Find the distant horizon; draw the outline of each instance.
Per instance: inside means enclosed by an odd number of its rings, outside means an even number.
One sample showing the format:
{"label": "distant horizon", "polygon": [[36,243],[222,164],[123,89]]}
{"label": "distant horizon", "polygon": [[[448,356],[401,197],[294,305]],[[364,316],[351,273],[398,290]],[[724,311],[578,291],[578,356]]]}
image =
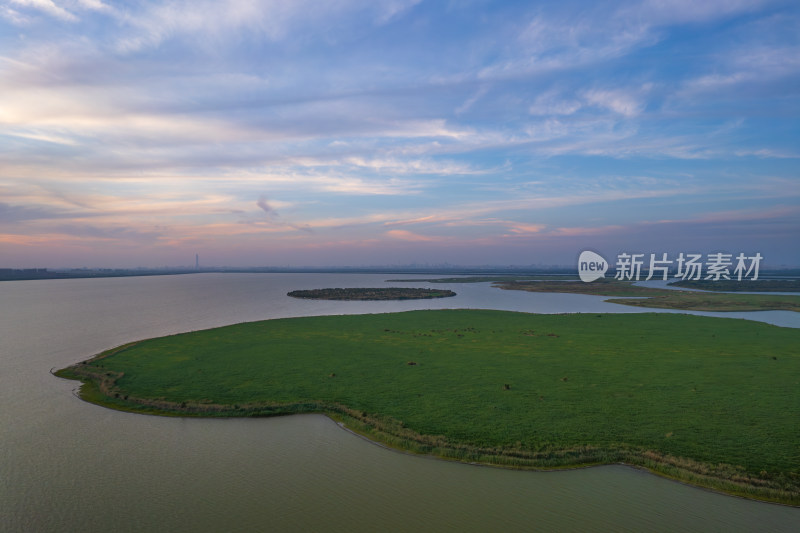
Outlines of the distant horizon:
{"label": "distant horizon", "polygon": [[[163,265],[109,266],[95,266],[89,265],[71,266],[43,265],[16,267],[7,266],[0,264],[0,271],[9,270],[15,270],[20,271],[41,269],[53,271],[78,271],[82,270],[93,271],[148,271],[175,270],[183,272],[195,272],[229,270],[324,270],[328,269],[337,270],[426,270],[430,271],[471,270],[476,272],[493,270],[502,271],[531,270],[552,271],[576,271],[577,263],[571,264],[552,264],[542,263],[520,264],[474,264],[426,263],[386,264],[328,264],[312,265],[308,264],[268,265],[235,265],[231,264],[201,265],[199,268],[188,264]],[[763,263],[760,270],[765,271],[798,270],[800,265],[776,264]],[[614,271],[616,266],[613,260],[609,265],[609,270]],[[646,272],[649,266],[645,264],[642,271]],[[674,270],[674,265],[670,271]]]}
{"label": "distant horizon", "polygon": [[0,265],[0,269],[25,270],[45,269],[56,270],[157,270],[161,269],[198,271],[220,269],[359,269],[471,269],[479,270],[492,269],[524,269],[537,268],[546,270],[574,268],[574,265],[552,264],[458,264],[442,263],[438,264],[426,263],[410,263],[406,264],[324,264],[316,265],[300,264],[278,265],[232,265],[228,264],[210,265],[201,265],[199,268],[189,264],[138,266],[93,266],[89,265],[73,266],[52,266],[48,265],[17,267],[11,267]]}

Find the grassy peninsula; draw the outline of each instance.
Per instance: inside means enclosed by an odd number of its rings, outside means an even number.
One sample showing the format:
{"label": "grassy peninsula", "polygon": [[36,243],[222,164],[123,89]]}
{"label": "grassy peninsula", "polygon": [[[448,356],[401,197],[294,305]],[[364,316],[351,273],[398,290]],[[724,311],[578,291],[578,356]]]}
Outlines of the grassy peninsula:
{"label": "grassy peninsula", "polygon": [[[613,303],[639,307],[703,311],[744,311],[787,310],[800,312],[800,295],[742,294],[717,293],[654,288],[635,285],[630,281],[607,280],[600,280],[589,283],[578,281],[510,281],[498,282],[493,285],[504,290],[521,290],[531,292],[569,293],[618,297],[606,300]],[[638,299],[625,299],[636,296]]]}
{"label": "grassy peninsula", "polygon": [[666,314],[537,315],[499,311],[445,310],[385,314],[295,318],[255,322],[141,341],[109,350],[89,360],[56,372],[59,377],[82,380],[82,399],[120,410],[175,416],[263,416],[310,412],[326,413],[356,431],[393,447],[455,460],[523,468],[553,468],[620,462],[644,467],[665,476],[743,496],[798,505],[800,501],[800,351],[800,330],[741,320]]}
{"label": "grassy peninsula", "polygon": [[443,289],[413,288],[335,288],[300,290],[292,291],[286,294],[291,297],[306,299],[339,300],[397,300],[426,299],[450,297],[457,295],[454,291]]}

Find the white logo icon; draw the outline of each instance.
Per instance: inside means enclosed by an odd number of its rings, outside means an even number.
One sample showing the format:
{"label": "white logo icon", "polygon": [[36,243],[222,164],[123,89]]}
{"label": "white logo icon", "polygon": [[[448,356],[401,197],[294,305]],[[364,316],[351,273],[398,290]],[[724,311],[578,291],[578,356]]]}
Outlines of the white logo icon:
{"label": "white logo icon", "polygon": [[591,282],[600,278],[603,278],[608,268],[608,263],[603,257],[596,253],[591,251],[584,251],[579,255],[578,270],[580,278],[583,282]]}

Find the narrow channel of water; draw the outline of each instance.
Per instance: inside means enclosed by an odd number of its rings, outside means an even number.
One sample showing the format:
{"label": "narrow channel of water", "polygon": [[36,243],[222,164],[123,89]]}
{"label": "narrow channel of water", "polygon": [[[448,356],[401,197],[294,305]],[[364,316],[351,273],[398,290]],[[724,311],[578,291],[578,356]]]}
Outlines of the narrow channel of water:
{"label": "narrow channel of water", "polygon": [[765,504],[729,497],[675,483],[631,468],[613,466],[562,472],[523,472],[465,465],[411,456],[386,450],[344,431],[323,415],[307,415],[268,419],[178,419],[121,413],[82,402],[71,393],[76,383],[55,378],[48,372],[86,358],[102,350],[132,340],[265,318],[338,313],[384,312],[416,308],[473,307],[556,312],[629,312],[637,310],[602,302],[602,298],[577,295],[544,295],[494,289],[485,284],[450,285],[460,296],[442,301],[402,302],[316,302],[287,298],[288,290],[342,286],[385,286],[386,275],[304,274],[201,274],[184,276],[0,282],[0,522],[0,532],[113,531],[587,531],[793,531],[800,522],[800,509]]}

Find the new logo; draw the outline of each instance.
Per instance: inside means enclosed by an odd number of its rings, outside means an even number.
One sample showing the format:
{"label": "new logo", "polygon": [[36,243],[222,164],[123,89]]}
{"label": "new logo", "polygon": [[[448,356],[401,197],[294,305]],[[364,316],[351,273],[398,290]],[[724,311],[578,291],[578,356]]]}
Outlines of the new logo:
{"label": "new logo", "polygon": [[596,253],[591,251],[584,251],[579,255],[578,266],[578,273],[581,280],[585,282],[591,282],[600,278],[603,278],[608,268],[608,263],[603,257]]}

